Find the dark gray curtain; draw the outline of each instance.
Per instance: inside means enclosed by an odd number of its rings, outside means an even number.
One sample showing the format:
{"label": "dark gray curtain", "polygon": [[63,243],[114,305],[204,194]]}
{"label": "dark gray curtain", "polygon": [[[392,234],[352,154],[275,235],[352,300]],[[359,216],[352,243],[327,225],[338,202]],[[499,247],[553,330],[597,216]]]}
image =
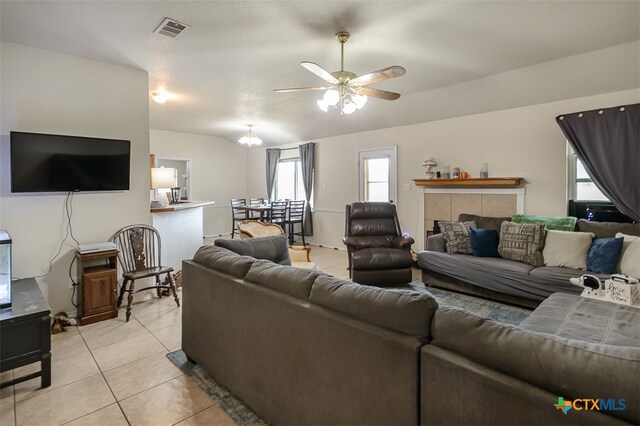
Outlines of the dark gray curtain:
{"label": "dark gray curtain", "polygon": [[275,185],[278,164],[280,157],[280,149],[275,148],[266,149],[266,179],[268,200],[271,201]]}
{"label": "dark gray curtain", "polygon": [[300,160],[303,183],[305,191],[306,203],[304,219],[304,232],[305,236],[313,236],[313,224],[310,203],[313,187],[315,152],[314,153],[315,143],[311,142],[299,146]]}
{"label": "dark gray curtain", "polygon": [[640,103],[626,106],[607,108],[578,113],[565,114],[557,117],[556,120],[592,180],[620,211],[636,221],[640,221]]}

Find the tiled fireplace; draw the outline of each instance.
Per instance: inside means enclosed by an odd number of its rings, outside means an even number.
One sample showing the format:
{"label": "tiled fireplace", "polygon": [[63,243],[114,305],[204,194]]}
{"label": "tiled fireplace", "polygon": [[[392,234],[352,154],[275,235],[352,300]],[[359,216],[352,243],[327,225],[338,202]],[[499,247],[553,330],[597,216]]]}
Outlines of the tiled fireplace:
{"label": "tiled fireplace", "polygon": [[[486,187],[482,185],[468,185],[464,187],[448,186],[439,181],[437,186],[422,186],[419,210],[418,249],[423,250],[426,245],[426,237],[432,233],[434,225],[437,221],[446,221],[457,220],[459,213],[466,213],[487,216],[511,216],[516,213],[524,213],[524,202],[525,188],[518,185],[506,188]],[[422,185],[417,180],[416,185]]]}

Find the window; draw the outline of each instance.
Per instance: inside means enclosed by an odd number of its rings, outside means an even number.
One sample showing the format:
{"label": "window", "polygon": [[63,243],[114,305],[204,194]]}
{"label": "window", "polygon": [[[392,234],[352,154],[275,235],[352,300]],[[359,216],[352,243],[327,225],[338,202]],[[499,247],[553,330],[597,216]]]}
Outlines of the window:
{"label": "window", "polygon": [[580,160],[577,157],[569,147],[569,199],[577,200],[596,201],[609,201],[608,199],[600,190],[589,176]]}
{"label": "window", "polygon": [[304,186],[302,181],[301,164],[299,158],[293,158],[279,161],[278,166],[276,180],[275,199],[280,200],[288,199],[293,200],[305,200],[305,195]]}
{"label": "window", "polygon": [[359,199],[362,201],[392,201],[396,199],[396,147],[371,150],[363,150],[359,151]]}

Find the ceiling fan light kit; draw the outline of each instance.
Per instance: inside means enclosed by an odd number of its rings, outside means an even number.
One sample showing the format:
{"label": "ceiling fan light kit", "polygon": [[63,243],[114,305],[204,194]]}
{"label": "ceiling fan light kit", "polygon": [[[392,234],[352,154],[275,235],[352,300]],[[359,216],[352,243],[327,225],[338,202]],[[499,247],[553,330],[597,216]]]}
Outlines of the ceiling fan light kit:
{"label": "ceiling fan light kit", "polygon": [[344,70],[344,45],[351,35],[347,32],[337,32],[336,37],[341,46],[341,70],[330,73],[325,70],[316,63],[304,61],[301,65],[326,81],[327,87],[308,87],[285,89],[276,89],[275,92],[308,91],[325,91],[323,97],[315,102],[322,111],[326,112],[331,108],[339,108],[341,115],[350,114],[364,107],[369,96],[387,100],[395,100],[399,98],[400,94],[372,88],[364,86],[380,81],[405,75],[406,71],[403,67],[393,66],[370,73],[359,77],[354,73]]}
{"label": "ceiling fan light kit", "polygon": [[162,104],[166,103],[169,98],[169,94],[164,90],[161,89],[156,91],[151,92],[151,99],[157,103]]}
{"label": "ceiling fan light kit", "polygon": [[259,137],[255,136],[252,130],[253,124],[249,124],[247,125],[249,129],[247,133],[240,138],[238,142],[242,144],[246,145],[250,148],[252,146],[257,145],[261,145],[263,142]]}

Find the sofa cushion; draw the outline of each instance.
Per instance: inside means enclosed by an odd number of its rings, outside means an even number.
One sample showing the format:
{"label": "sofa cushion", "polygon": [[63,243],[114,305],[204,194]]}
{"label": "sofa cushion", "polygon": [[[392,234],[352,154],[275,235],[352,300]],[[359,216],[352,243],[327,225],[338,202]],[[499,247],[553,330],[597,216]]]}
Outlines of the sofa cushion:
{"label": "sofa cushion", "polygon": [[605,222],[586,221],[584,218],[577,221],[576,229],[581,232],[591,232],[595,234],[597,238],[606,238],[615,237],[615,234],[619,232],[629,235],[640,236],[640,223],[627,223]]}
{"label": "sofa cushion", "polygon": [[[562,267],[557,267],[545,266],[532,269],[530,273],[531,278],[538,281],[552,283],[555,285],[556,291],[565,291],[560,289],[565,286],[570,286],[575,291],[571,292],[575,294],[580,294],[583,288],[570,284],[570,278],[575,278],[580,277],[586,273],[586,271],[581,269],[574,269]],[[608,274],[602,274],[589,272],[590,275],[594,275],[602,279],[610,278]]]}
{"label": "sofa cushion", "polygon": [[[565,338],[549,334],[534,332],[519,327],[492,321],[455,308],[440,306],[432,319],[432,344],[459,354],[497,371],[542,388],[553,394],[570,400],[576,398],[600,397],[626,400],[627,407],[638,407],[640,403],[640,388],[637,383],[640,372],[640,348],[595,343]],[[634,424],[639,422],[639,411],[635,408],[610,413]]]}
{"label": "sofa cushion", "polygon": [[623,274],[637,278],[640,278],[640,237],[617,233],[615,238],[624,238],[623,245],[621,250],[619,263],[617,269],[619,271]]}
{"label": "sofa cushion", "polygon": [[617,346],[628,346],[640,348],[640,309],[604,301],[595,300],[574,295],[556,293],[541,303],[537,309],[520,325],[523,329],[572,339]]}
{"label": "sofa cushion", "polygon": [[544,224],[547,230],[570,231],[574,231],[577,220],[577,217],[566,217],[538,216],[534,215],[514,214],[511,221],[515,223],[526,224]]}
{"label": "sofa cushion", "polygon": [[[551,294],[558,291],[580,294],[582,288],[572,285],[564,275],[554,278],[540,278],[532,273],[542,268],[534,268],[530,265],[520,262],[499,258],[491,258],[423,251],[418,254],[418,266],[423,269],[423,277],[427,277],[431,271],[479,287],[533,300],[542,301]],[[561,268],[551,268],[560,270],[573,271],[573,277],[580,277],[584,271]]]}
{"label": "sofa cushion", "polygon": [[362,285],[345,281],[329,275],[320,274],[314,283],[309,300],[313,303],[354,318],[427,341],[430,336],[430,324],[432,316],[438,305],[432,295],[427,292],[417,292],[412,290],[396,289],[384,289]]}
{"label": "sofa cushion", "polygon": [[547,231],[545,243],[543,251],[544,263],[547,266],[556,266],[586,270],[587,266],[587,259],[594,235],[593,233],[558,231],[551,230]]}
{"label": "sofa cushion", "polygon": [[438,224],[446,242],[446,248],[448,253],[472,254],[473,252],[471,247],[471,243],[469,229],[476,226],[476,223],[472,221],[466,222],[450,222],[441,221]]}
{"label": "sofa cushion", "polygon": [[465,213],[461,213],[458,217],[458,221],[463,222],[474,221],[477,225],[478,228],[485,229],[491,229],[496,230],[499,234],[502,222],[507,221],[511,221],[511,217],[496,217],[480,216],[472,214]]}
{"label": "sofa cushion", "polygon": [[311,291],[313,283],[319,274],[315,270],[297,268],[292,266],[279,265],[266,260],[256,260],[251,266],[245,277],[245,280],[292,296],[300,299],[307,300]]}
{"label": "sofa cushion", "polygon": [[523,262],[538,267],[544,265],[543,251],[545,240],[545,224],[518,224],[511,222],[502,222],[498,251],[503,258]]}
{"label": "sofa cushion", "polygon": [[470,228],[470,241],[473,255],[479,257],[499,257],[499,254],[497,250],[498,246],[498,231],[491,229]]}
{"label": "sofa cushion", "polygon": [[614,273],[621,251],[623,242],[623,238],[599,238],[594,240],[589,251],[588,258],[588,270],[593,272],[605,274],[610,274]]}
{"label": "sofa cushion", "polygon": [[237,278],[244,278],[253,263],[256,259],[252,257],[239,255],[236,253],[221,247],[206,245],[198,249],[194,256],[193,261],[208,267],[233,276]]}
{"label": "sofa cushion", "polygon": [[238,239],[216,239],[214,245],[225,248],[241,255],[250,256],[259,259],[264,259],[282,265],[291,265],[291,262],[288,249],[288,239],[286,235],[274,235],[270,236]]}
{"label": "sofa cushion", "polygon": [[413,264],[413,260],[410,251],[393,248],[378,247],[359,250],[352,253],[352,266],[354,270],[373,270],[410,268]]}

